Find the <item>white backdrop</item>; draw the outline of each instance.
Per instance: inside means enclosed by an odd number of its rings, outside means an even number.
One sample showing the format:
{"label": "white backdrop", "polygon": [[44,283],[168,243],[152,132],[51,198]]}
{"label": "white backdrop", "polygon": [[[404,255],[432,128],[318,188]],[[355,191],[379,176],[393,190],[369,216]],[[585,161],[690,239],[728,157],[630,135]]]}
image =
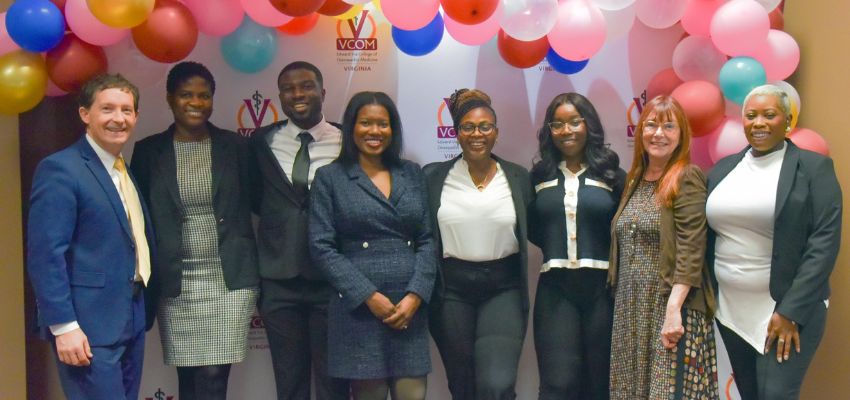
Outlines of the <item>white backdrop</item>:
{"label": "white backdrop", "polygon": [[[627,170],[632,158],[632,139],[628,134],[629,117],[635,122],[645,100],[644,88],[654,73],[671,66],[672,51],[684,32],[678,25],[664,30],[649,29],[636,20],[628,36],[607,43],[582,72],[568,76],[552,70],[545,61],[524,71],[505,64],[498,53],[495,38],[478,48],[456,43],[446,32],[440,45],[434,52],[422,57],[407,56],[396,49],[390,35],[390,27],[379,13],[371,11],[358,38],[376,37],[376,51],[353,52],[336,50],[337,38],[356,38],[347,23],[323,16],[313,30],[302,36],[280,36],[277,58],[267,69],[255,74],[240,73],[227,65],[220,54],[218,38],[201,35],[194,51],[187,59],[204,63],[215,75],[217,87],[212,122],[221,127],[249,134],[251,129],[283,118],[277,98],[276,78],[281,68],[293,60],[307,60],[322,69],[327,94],[324,105],[325,117],[331,121],[339,121],[348,99],[359,90],[386,91],[397,103],[403,120],[405,157],[424,164],[449,158],[460,152],[453,135],[447,128],[453,124],[443,101],[457,88],[480,88],[491,96],[501,132],[494,153],[530,168],[537,144],[535,133],[542,121],[546,106],[559,93],[574,91],[586,95],[599,111],[610,147],[620,155],[622,167]],[[124,58],[110,66],[111,71],[122,73],[141,86],[140,118],[136,131],[136,140],[164,130],[173,120],[165,99],[165,74],[170,66],[149,61],[136,52],[129,41],[107,49],[111,56],[119,51]],[[228,397],[235,399],[274,399],[274,383],[267,342],[260,318],[254,318],[250,332],[248,359],[232,369]],[[177,381],[175,368],[163,365],[157,328],[148,333],[141,399],[177,400]],[[537,399],[538,378],[530,323],[519,368],[517,391],[519,400]],[[432,345],[433,371],[428,380],[428,400],[450,399],[440,358]],[[724,351],[720,351],[719,378],[723,400],[736,399],[727,360]],[[541,254],[532,246],[530,265],[530,291],[535,293]]]}

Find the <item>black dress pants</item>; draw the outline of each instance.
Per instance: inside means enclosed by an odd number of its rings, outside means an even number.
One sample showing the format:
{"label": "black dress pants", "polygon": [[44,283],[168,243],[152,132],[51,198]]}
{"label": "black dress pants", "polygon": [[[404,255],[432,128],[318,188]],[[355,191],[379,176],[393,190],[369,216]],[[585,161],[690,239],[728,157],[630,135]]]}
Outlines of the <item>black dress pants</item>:
{"label": "black dress pants", "polygon": [[275,378],[278,400],[310,400],[311,374],[315,382],[316,400],[345,400],[349,398],[348,384],[346,380],[329,377],[327,365],[327,305],[329,296],[336,294],[326,282],[311,281],[299,278],[284,280],[261,280],[260,310],[267,334]]}
{"label": "black dress pants", "polygon": [[443,259],[441,271],[445,286],[441,293],[435,294],[430,321],[431,333],[442,357],[448,380],[449,388],[454,400],[495,400],[516,399],[515,384],[518,364],[525,332],[526,318],[522,309],[518,257],[514,255],[500,260],[484,262],[470,262],[454,259]]}
{"label": "black dress pants", "polygon": [[613,313],[612,302],[606,288],[607,270],[601,270],[584,268],[573,270],[554,268],[540,275],[536,296],[533,317],[535,346],[538,362],[540,381],[539,400],[589,399],[597,400],[609,398],[610,349]]}
{"label": "black dress pants", "polygon": [[736,333],[718,321],[718,326],[732,366],[735,382],[742,400],[795,400],[799,398],[804,377],[823,335],[826,317],[826,307],[822,302],[805,325],[798,326],[802,352],[798,353],[792,348],[788,359],[780,363],[776,361],[776,342],[770,348],[768,353],[762,355]]}

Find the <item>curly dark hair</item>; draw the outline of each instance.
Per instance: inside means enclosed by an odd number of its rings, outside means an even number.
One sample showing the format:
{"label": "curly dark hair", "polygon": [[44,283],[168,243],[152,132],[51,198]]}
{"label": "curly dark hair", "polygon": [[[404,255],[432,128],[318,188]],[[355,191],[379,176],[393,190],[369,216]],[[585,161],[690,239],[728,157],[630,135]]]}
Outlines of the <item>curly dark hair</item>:
{"label": "curly dark hair", "polygon": [[192,61],[185,61],[177,64],[172,67],[167,76],[166,85],[166,90],[167,94],[174,94],[178,87],[193,77],[199,77],[205,80],[209,85],[211,93],[214,94],[216,87],[215,81],[213,76],[207,67],[200,63]]}
{"label": "curly dark hair", "polygon": [[494,118],[494,122],[496,122],[496,114],[491,105],[491,98],[484,92],[477,89],[471,89],[464,88],[456,90],[450,97],[449,102],[449,110],[453,120],[453,126],[457,134],[460,122],[465,115],[471,111],[478,108],[484,108],[490,111]]}
{"label": "curly dark hair", "polygon": [[584,153],[584,162],[587,166],[589,175],[601,180],[609,185],[614,186],[617,180],[617,172],[619,168],[619,156],[605,144],[604,131],[597,112],[591,102],[581,94],[571,92],[558,95],[551,102],[547,108],[542,126],[538,131],[539,151],[539,160],[535,162],[531,170],[533,182],[540,182],[552,179],[557,176],[558,165],[564,158],[553,142],[550,129],[548,124],[553,120],[555,112],[561,105],[568,104],[573,105],[584,120],[587,131]]}

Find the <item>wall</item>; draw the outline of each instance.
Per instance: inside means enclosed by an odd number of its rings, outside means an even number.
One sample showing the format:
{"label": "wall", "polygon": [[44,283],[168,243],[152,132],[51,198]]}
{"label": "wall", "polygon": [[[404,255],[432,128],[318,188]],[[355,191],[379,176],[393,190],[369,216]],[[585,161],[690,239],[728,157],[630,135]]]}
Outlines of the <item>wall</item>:
{"label": "wall", "polygon": [[850,141],[845,120],[841,116],[847,116],[847,97],[850,81],[847,70],[850,59],[846,45],[850,39],[850,26],[846,19],[850,12],[850,1],[813,1],[796,0],[785,2],[785,30],[796,39],[801,49],[801,64],[791,82],[801,95],[800,125],[814,130],[822,135],[828,143],[840,183],[844,191],[843,246],[831,279],[832,293],[825,336],[807,376],[801,399],[833,399],[846,398],[850,388],[850,382],[846,379],[850,374],[850,347],[846,344],[850,334],[850,250],[847,245],[850,234],[850,201]]}

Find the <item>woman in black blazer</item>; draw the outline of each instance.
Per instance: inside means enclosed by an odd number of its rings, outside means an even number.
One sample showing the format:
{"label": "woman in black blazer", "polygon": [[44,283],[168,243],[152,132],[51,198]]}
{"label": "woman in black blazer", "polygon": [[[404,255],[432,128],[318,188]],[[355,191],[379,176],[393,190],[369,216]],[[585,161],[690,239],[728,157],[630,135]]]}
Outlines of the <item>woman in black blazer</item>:
{"label": "woman in black blazer", "polygon": [[829,279],[840,245],[842,198],[831,159],[799,148],[785,138],[791,123],[790,103],[787,94],[775,85],[756,87],[745,99],[743,110],[744,133],[750,145],[739,153],[720,160],[708,176],[708,197],[706,208],[709,229],[707,254],[709,267],[718,291],[717,322],[732,365],[737,388],[743,400],[797,399],[804,376],[823,334],[830,290]]}
{"label": "woman in black blazer", "polygon": [[612,312],[612,302],[606,287],[610,245],[611,222],[623,191],[625,172],[620,168],[618,155],[606,147],[603,128],[595,109],[588,99],[578,93],[564,93],[555,97],[547,108],[543,124],[538,133],[540,160],[533,166],[531,174],[537,197],[530,208],[530,240],[542,249],[544,258],[536,295],[533,322],[540,381],[539,399],[608,399],[608,391]]}
{"label": "woman in black blazer", "polygon": [[153,260],[149,300],[157,304],[156,313],[158,319],[165,363],[177,367],[180,399],[225,399],[230,365],[246,358],[247,331],[258,293],[257,253],[251,221],[251,183],[254,165],[247,140],[234,133],[217,128],[208,121],[212,112],[215,81],[205,66],[192,62],[184,62],[172,67],[167,79],[167,100],[174,116],[174,123],[165,131],[142,140],[135,145],[131,167],[150,211],[158,251]]}
{"label": "woman in black blazer", "polygon": [[440,260],[438,286],[432,301],[431,333],[442,356],[453,400],[513,399],[518,362],[526,329],[528,307],[526,223],[526,210],[533,197],[527,171],[521,166],[503,160],[490,153],[498,135],[495,113],[486,94],[478,90],[461,89],[451,96],[450,109],[462,155],[448,161],[427,165],[424,170],[428,184],[429,203]]}

